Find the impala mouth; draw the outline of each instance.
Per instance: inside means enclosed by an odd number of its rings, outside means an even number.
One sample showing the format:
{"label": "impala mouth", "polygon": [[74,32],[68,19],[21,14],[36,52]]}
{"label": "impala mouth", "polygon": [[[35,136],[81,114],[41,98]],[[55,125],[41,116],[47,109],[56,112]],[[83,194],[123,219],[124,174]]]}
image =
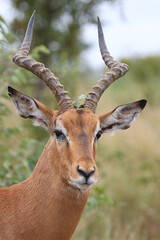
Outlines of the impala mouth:
{"label": "impala mouth", "polygon": [[93,185],[98,181],[92,178],[92,177],[87,180],[83,177],[79,178],[81,179],[75,179],[77,180],[73,179],[72,180],[71,178],[70,183],[72,186],[81,190],[87,190],[93,186]]}

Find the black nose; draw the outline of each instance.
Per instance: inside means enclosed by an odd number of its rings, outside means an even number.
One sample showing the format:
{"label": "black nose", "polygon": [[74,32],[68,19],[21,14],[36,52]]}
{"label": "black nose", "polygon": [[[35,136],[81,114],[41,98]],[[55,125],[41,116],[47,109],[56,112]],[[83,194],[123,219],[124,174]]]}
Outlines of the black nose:
{"label": "black nose", "polygon": [[77,168],[77,170],[82,177],[83,175],[86,179],[86,180],[91,176],[94,174],[95,170],[94,168],[88,172],[84,171],[79,165]]}

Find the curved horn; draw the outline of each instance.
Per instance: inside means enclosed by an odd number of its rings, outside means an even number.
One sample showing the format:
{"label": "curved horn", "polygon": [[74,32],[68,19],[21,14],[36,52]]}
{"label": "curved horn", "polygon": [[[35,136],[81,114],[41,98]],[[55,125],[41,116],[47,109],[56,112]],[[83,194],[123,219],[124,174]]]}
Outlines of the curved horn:
{"label": "curved horn", "polygon": [[117,79],[123,76],[129,69],[127,65],[126,64],[115,61],[111,56],[106,46],[102,28],[101,23],[99,17],[98,20],[98,32],[99,44],[101,55],[106,65],[108,66],[109,70],[96,84],[92,89],[92,90],[93,91],[89,92],[84,104],[84,109],[89,109],[93,112],[95,112],[97,105],[98,102],[103,93],[109,86],[112,83]]}
{"label": "curved horn", "polygon": [[51,90],[55,96],[58,104],[59,112],[60,114],[64,112],[68,109],[73,109],[73,105],[67,91],[65,91],[63,85],[61,85],[58,78],[47,68],[45,68],[45,65],[34,60],[35,59],[29,58],[27,57],[30,50],[31,43],[32,39],[33,28],[34,22],[35,11],[34,11],[29,21],[25,36],[22,44],[15,56],[13,58],[13,62],[17,64],[19,66],[30,71],[31,72],[35,75],[39,77]]}

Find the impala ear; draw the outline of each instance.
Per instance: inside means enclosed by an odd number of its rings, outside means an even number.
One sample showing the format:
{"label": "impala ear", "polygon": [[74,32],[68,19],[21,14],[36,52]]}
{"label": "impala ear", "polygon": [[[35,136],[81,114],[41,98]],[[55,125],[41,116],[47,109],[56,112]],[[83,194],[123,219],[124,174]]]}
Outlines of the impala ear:
{"label": "impala ear", "polygon": [[136,102],[135,102],[124,105],[119,106],[110,112],[100,116],[99,119],[100,119],[101,127],[102,131],[109,134],[110,135],[115,135],[113,134],[117,131],[124,130],[130,127],[134,121],[135,119],[143,109],[145,106],[147,101],[145,100],[141,100]]}
{"label": "impala ear", "polygon": [[34,99],[14,89],[10,87],[8,87],[8,94],[11,98],[12,102],[13,102],[17,112],[20,116],[26,119],[32,119],[34,123],[35,126],[40,126],[44,127],[48,132],[50,129],[51,124],[50,124],[54,114],[58,113],[51,110],[47,107],[41,103]]}

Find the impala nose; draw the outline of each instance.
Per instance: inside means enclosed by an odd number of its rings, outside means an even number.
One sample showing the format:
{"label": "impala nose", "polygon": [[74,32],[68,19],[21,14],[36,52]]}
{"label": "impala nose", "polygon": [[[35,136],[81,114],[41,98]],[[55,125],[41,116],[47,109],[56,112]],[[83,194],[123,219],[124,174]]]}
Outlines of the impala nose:
{"label": "impala nose", "polygon": [[89,177],[90,177],[94,174],[95,170],[94,166],[91,170],[90,170],[87,172],[79,166],[77,168],[78,173],[82,176],[85,177],[86,181],[87,181]]}

